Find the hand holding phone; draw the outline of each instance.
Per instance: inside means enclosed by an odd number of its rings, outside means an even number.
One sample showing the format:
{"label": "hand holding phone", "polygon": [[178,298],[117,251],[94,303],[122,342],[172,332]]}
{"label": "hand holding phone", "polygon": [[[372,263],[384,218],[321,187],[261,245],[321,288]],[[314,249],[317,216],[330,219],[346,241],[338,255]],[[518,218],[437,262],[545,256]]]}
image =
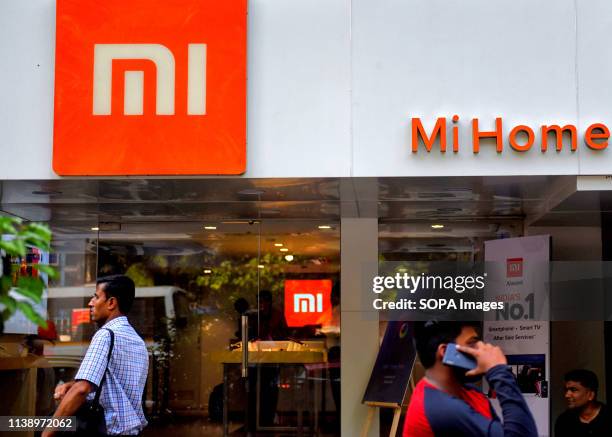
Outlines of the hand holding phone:
{"label": "hand holding phone", "polygon": [[498,365],[507,365],[507,360],[502,350],[497,346],[479,341],[474,347],[466,346],[457,346],[457,350],[471,356],[476,360],[477,366],[465,375],[471,376],[483,374],[492,368]]}
{"label": "hand holding phone", "polygon": [[457,345],[454,343],[448,343],[446,347],[446,351],[443,358],[442,362],[447,365],[461,368],[467,370],[471,370],[477,368],[477,363],[475,359],[469,355],[461,352],[457,349]]}

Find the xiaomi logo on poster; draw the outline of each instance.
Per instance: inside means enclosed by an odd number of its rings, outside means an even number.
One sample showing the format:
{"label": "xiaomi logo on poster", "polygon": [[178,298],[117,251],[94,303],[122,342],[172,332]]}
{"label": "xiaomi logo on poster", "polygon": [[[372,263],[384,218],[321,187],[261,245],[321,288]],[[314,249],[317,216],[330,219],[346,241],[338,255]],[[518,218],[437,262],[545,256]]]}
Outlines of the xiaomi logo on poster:
{"label": "xiaomi logo on poster", "polygon": [[104,0],[57,0],[55,110],[53,168],[60,175],[102,176],[107,175],[176,175],[239,174],[245,171],[246,161],[246,0]]}
{"label": "xiaomi logo on poster", "polygon": [[331,320],[332,315],[331,298],[332,281],[328,279],[322,280],[285,280],[285,318],[289,327],[300,327],[308,325],[327,325]]}
{"label": "xiaomi logo on poster", "polygon": [[509,258],[506,263],[507,271],[506,277],[523,277],[523,258]]}

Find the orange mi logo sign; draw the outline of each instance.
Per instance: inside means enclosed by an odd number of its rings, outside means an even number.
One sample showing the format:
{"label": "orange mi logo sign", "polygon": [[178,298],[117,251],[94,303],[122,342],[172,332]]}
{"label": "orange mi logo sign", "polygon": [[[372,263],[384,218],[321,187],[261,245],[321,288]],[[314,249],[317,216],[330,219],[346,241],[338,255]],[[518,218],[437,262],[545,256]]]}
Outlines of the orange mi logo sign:
{"label": "orange mi logo sign", "polygon": [[[174,115],[175,94],[175,61],[172,52],[165,46],[158,44],[96,44],[94,49],[93,110],[93,115],[110,115],[112,106],[112,66],[114,60],[123,59],[139,59],[148,60],[154,63],[156,71],[156,95],[155,114],[160,115]],[[205,85],[206,71],[206,44],[188,44],[188,107],[187,114],[194,115],[206,115],[206,89]],[[144,71],[125,71],[124,86],[124,115],[143,115],[144,97]]]}
{"label": "orange mi logo sign", "polygon": [[104,176],[109,175],[175,175],[240,174],[246,170],[246,0],[57,0],[54,142],[53,168],[60,175]]}

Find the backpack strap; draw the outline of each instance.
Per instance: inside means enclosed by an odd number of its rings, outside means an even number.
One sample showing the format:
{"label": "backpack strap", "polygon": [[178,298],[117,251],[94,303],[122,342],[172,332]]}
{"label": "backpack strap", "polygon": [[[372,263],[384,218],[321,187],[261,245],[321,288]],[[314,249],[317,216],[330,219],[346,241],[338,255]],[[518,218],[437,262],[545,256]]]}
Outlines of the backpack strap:
{"label": "backpack strap", "polygon": [[96,391],[94,399],[94,405],[99,404],[99,399],[101,394],[102,388],[106,378],[106,374],[110,360],[114,345],[114,332],[110,329],[106,328],[102,328],[109,332],[110,336],[110,345],[107,358],[107,362],[105,371],[102,379]]}

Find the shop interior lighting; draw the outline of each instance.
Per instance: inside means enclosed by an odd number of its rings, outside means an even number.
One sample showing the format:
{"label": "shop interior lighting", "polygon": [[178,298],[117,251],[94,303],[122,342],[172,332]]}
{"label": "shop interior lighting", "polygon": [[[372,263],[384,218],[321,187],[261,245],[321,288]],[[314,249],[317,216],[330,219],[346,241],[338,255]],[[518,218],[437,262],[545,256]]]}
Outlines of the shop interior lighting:
{"label": "shop interior lighting", "polygon": [[217,228],[218,227],[214,226],[210,225],[212,226],[204,226],[204,229],[207,230],[216,230]]}
{"label": "shop interior lighting", "polygon": [[274,246],[277,247],[282,247],[283,245],[283,243],[274,243]]}
{"label": "shop interior lighting", "polygon": [[280,251],[283,252],[288,252],[289,249],[287,248],[281,248]]}
{"label": "shop interior lighting", "polygon": [[94,231],[98,231],[101,229],[98,227],[91,227],[91,230]]}
{"label": "shop interior lighting", "polygon": [[318,228],[323,230],[328,229],[329,229],[333,228],[329,225],[319,225]]}
{"label": "shop interior lighting", "polygon": [[444,225],[442,224],[432,224],[431,227],[433,229],[443,229],[444,227]]}
{"label": "shop interior lighting", "polygon": [[294,257],[293,255],[289,254],[288,254],[284,256],[285,260],[289,262],[293,261]]}

